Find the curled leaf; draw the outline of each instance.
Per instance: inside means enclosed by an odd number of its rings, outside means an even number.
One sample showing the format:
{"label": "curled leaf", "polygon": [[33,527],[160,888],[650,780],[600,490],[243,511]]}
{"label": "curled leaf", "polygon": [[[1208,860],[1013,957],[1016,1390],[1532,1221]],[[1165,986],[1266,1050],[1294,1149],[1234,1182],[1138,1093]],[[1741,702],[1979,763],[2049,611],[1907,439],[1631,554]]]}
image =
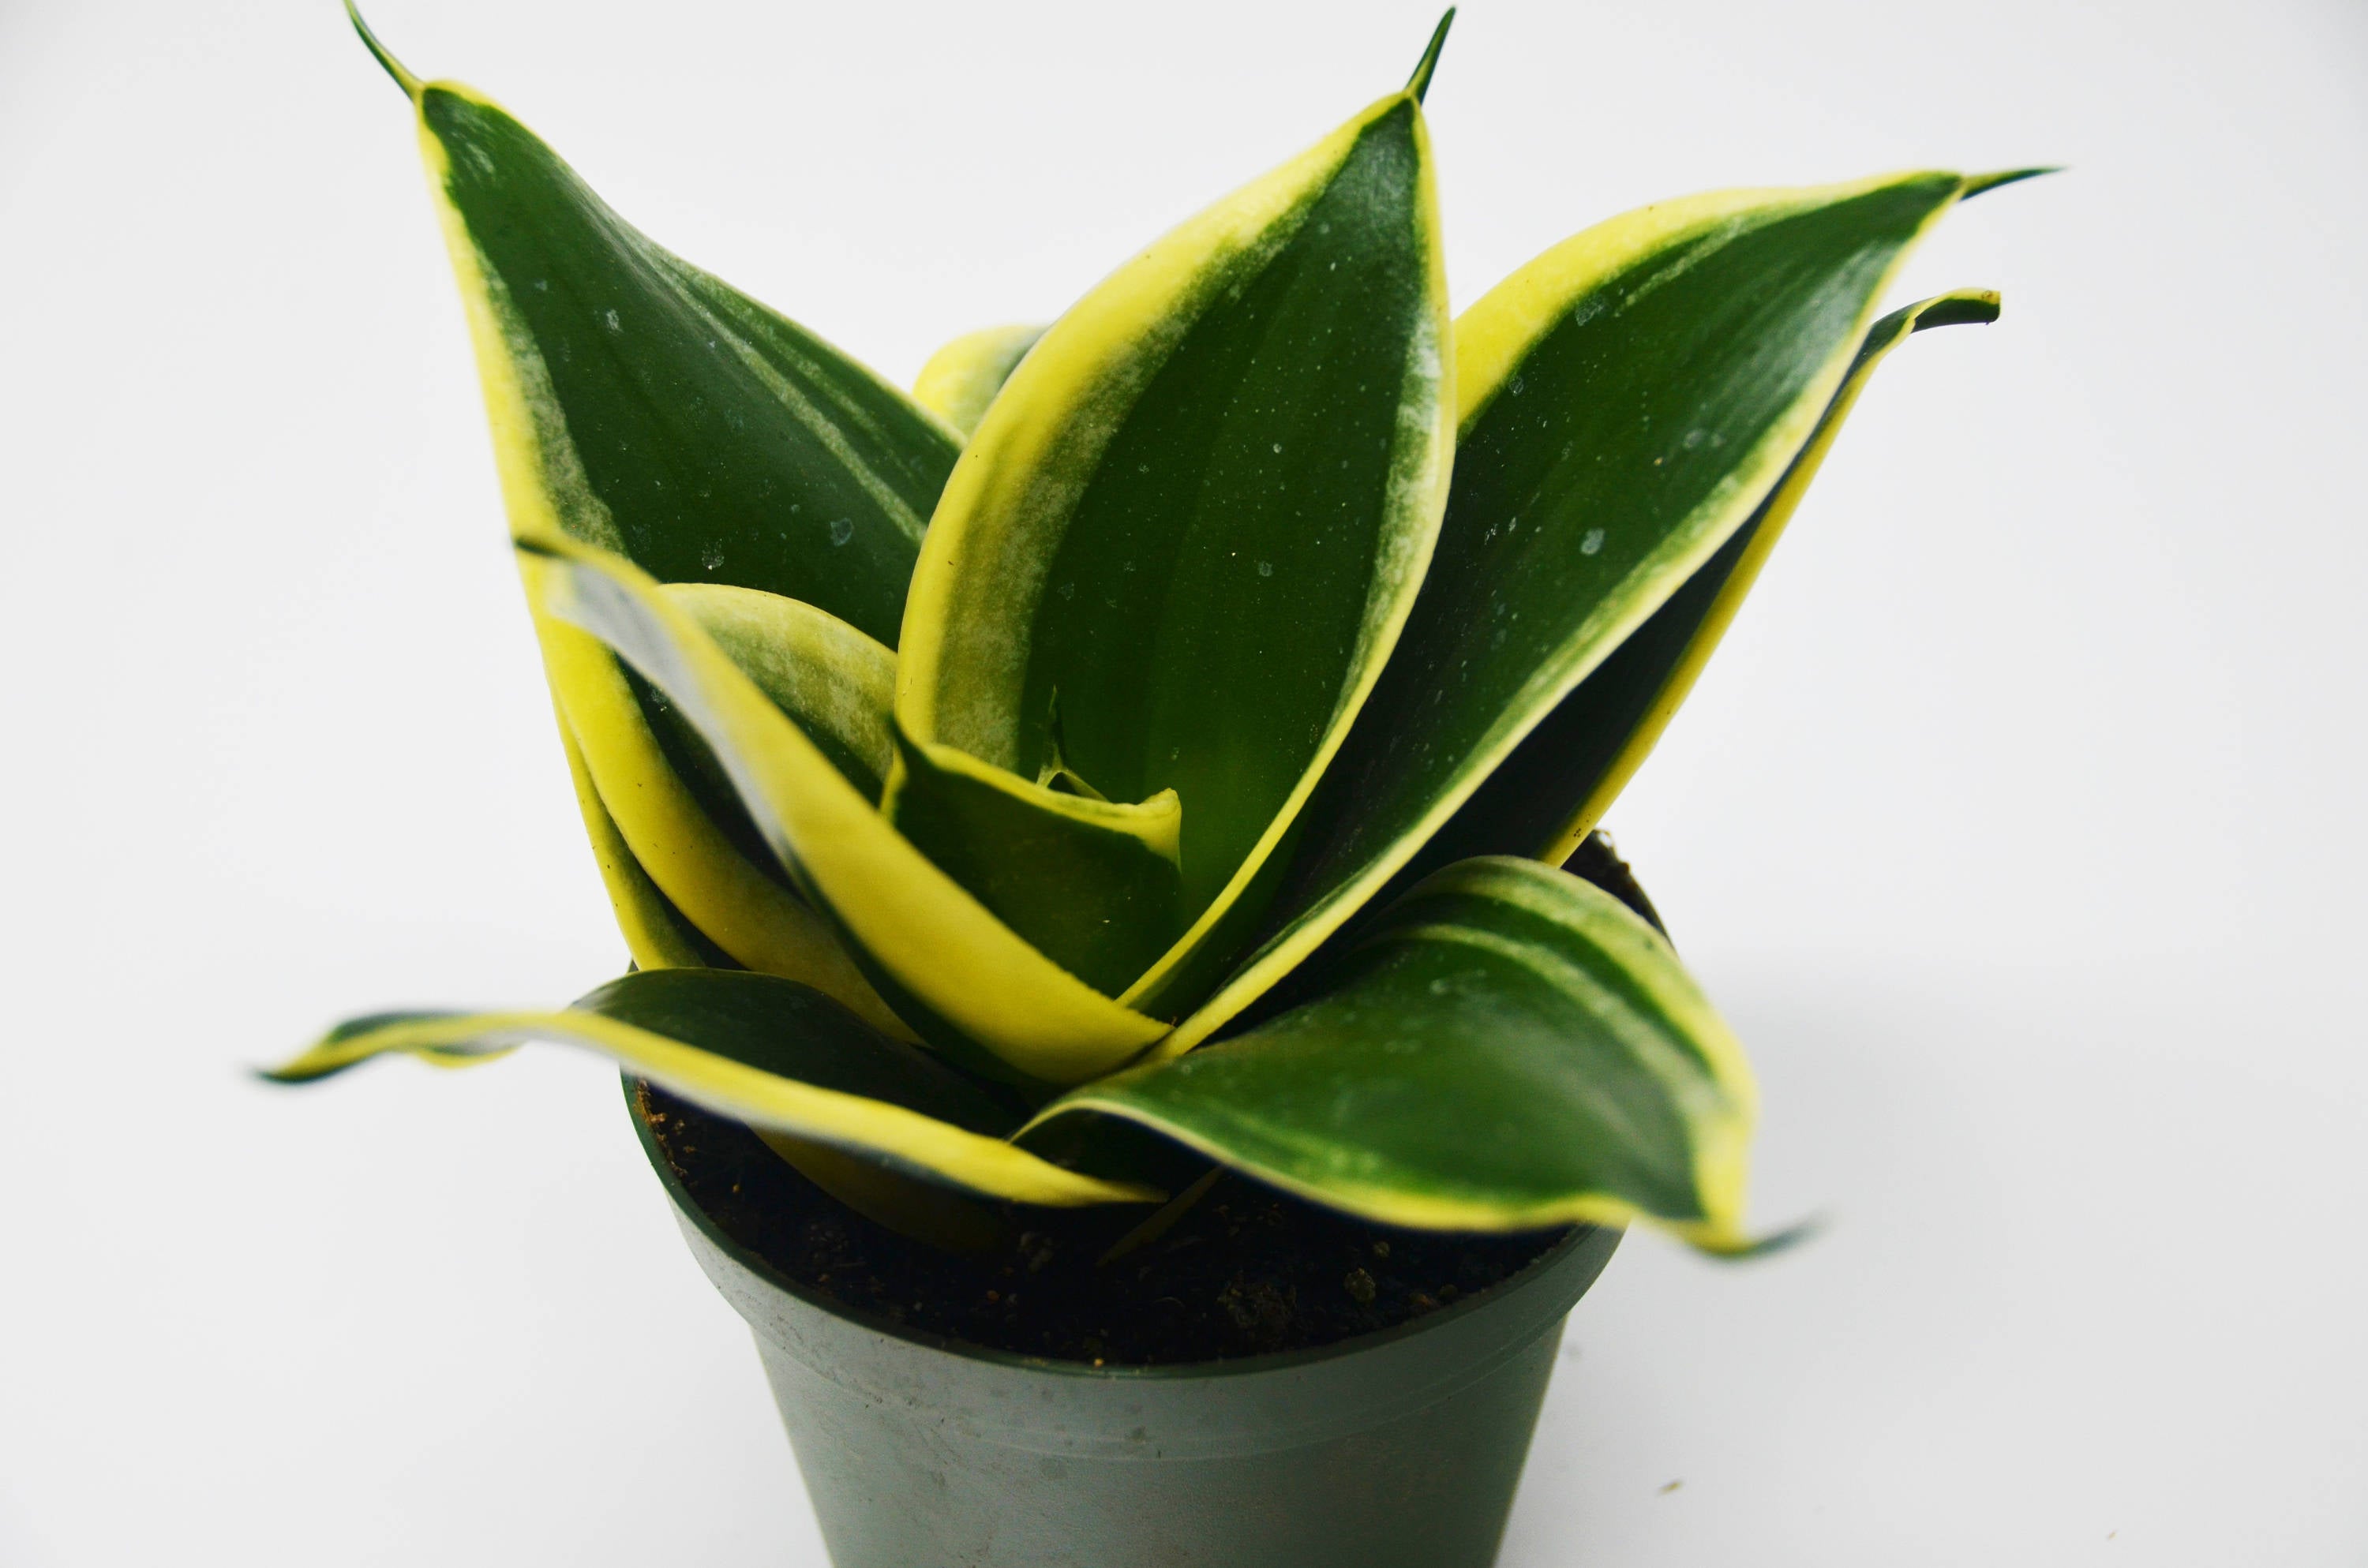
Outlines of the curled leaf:
{"label": "curled leaf", "polygon": [[821,994],[786,980],[731,971],[687,969],[627,975],[558,1012],[392,1014],[353,1020],[267,1076],[285,1083],[316,1081],[382,1054],[407,1053],[449,1065],[489,1058],[537,1041],[574,1045],[600,1054],[677,1096],[761,1131],[828,1146],[904,1173],[996,1199],[1055,1206],[1157,1200],[1161,1194],[1064,1170],[1005,1141],[1017,1118],[1008,1106],[925,1051],[885,1038]]}
{"label": "curled leaf", "polygon": [[1713,1251],[1740,1246],[1747,1152],[1757,1096],[1739,1048],[1658,933],[1608,892],[1536,861],[1492,858],[1441,870],[1391,910],[1328,976],[1323,995],[1241,1035],[1081,1086],[1044,1108],[1021,1136],[1087,1112],[1129,1119],[1305,1198],[1386,1223],[1497,1232],[1573,1221],[1654,1221]]}

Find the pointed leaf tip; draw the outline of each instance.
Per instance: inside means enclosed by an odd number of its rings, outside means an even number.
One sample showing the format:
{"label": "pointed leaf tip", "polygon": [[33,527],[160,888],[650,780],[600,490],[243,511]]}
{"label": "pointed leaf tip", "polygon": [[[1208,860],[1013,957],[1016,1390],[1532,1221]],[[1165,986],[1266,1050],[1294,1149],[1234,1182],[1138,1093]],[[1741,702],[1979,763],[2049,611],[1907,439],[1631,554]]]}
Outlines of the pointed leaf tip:
{"label": "pointed leaf tip", "polygon": [[1723,1262],[1748,1262],[1770,1257],[1816,1239],[1827,1226],[1824,1218],[1812,1216],[1770,1234],[1755,1238],[1737,1233],[1690,1234],[1685,1238],[1701,1252]]}
{"label": "pointed leaf tip", "polygon": [[2063,165],[2033,166],[1965,176],[1960,200],[1967,199],[2019,182],[2063,172]]}
{"label": "pointed leaf tip", "polygon": [[1409,79],[1406,89],[1419,103],[1424,100],[1446,39],[1456,15],[1456,9],[1451,6],[1440,18],[1417,67]]}
{"label": "pointed leaf tip", "polygon": [[1992,324],[1999,319],[2002,310],[2002,297],[1997,290],[1966,289],[1938,296],[1909,308],[1908,328],[1912,332],[1955,324]]}
{"label": "pointed leaf tip", "polygon": [[355,0],[345,0],[346,13],[362,42],[380,64],[415,103],[419,99],[424,84],[420,78],[407,69],[379,40],[359,11]]}

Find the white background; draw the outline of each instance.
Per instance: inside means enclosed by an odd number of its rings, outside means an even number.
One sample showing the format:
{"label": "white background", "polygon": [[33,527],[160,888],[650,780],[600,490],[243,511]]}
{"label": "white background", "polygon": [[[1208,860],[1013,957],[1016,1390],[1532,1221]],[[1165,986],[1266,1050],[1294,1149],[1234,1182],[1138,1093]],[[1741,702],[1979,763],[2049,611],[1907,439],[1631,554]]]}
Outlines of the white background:
{"label": "white background", "polygon": [[[1901,292],[1998,285],[2004,323],[1921,337],[1885,368],[1697,698],[1612,819],[1692,961],[1754,1050],[1766,1091],[1758,1218],[1826,1217],[1822,1240],[1771,1262],[1721,1267],[1637,1234],[1579,1310],[1512,1527],[1506,1564],[2357,1564],[2368,1560],[2368,1053],[2361,1019],[2362,452],[2368,16],[2355,4],[1480,4],[1463,16],[1431,97],[1459,303],[1563,234],[1630,205],[1715,185],[1833,179],[1908,164],[2073,165],[1952,216]],[[821,1563],[820,1547],[743,1330],[687,1259],[602,1066],[551,1051],[459,1077],[394,1064],[300,1095],[243,1077],[343,1013],[398,1004],[558,1004],[620,967],[513,583],[465,338],[401,102],[323,0],[0,0],[0,619],[6,1116],[0,1142],[0,1564]],[[414,66],[495,91],[643,228],[901,378],[959,330],[1052,315],[1135,245],[1402,81],[1433,15],[1401,0],[961,6],[381,0],[374,20]]]}

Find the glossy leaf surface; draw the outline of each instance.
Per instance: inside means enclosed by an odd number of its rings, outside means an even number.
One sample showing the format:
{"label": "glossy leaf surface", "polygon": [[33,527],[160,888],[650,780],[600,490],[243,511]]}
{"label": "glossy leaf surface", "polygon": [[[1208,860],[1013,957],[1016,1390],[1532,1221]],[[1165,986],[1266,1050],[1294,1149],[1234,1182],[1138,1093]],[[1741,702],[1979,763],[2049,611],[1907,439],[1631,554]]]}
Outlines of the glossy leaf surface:
{"label": "glossy leaf surface", "polygon": [[[854,1009],[875,1027],[900,1036],[911,1032],[875,991],[825,917],[769,869],[770,856],[762,844],[735,843],[727,818],[711,808],[651,725],[651,712],[609,650],[579,629],[539,614],[537,623],[545,663],[568,735],[603,816],[585,815],[598,857],[605,829],[612,827],[665,905],[740,966],[813,985]],[[633,911],[627,939],[651,939],[658,923],[626,876],[621,884]],[[783,725],[791,722],[759,693],[756,695]],[[612,903],[619,898],[620,881],[609,877]]]}
{"label": "glossy leaf surface", "polygon": [[[689,615],[868,799],[879,799],[893,756],[892,718],[894,655],[865,635],[817,608],[779,596],[717,584],[670,584],[661,591]],[[660,757],[721,840],[746,865],[727,869],[737,881],[754,875],[790,884],[741,801],[725,770],[689,722],[656,689],[629,673],[624,678]],[[601,745],[639,745],[638,738],[601,733]]]}
{"label": "glossy leaf surface", "polygon": [[393,1014],[347,1024],[280,1074],[302,1080],[389,1051],[461,1066],[538,1039],[575,1043],[749,1126],[824,1187],[899,1230],[960,1250],[1008,1244],[996,1202],[1135,1202],[1202,1178],[1205,1159],[1383,1221],[1480,1231],[1647,1218],[1711,1250],[1738,1251],[1754,1092],[1741,1057],[1605,841],[1551,869],[1635,771],[1711,654],[1878,359],[1918,325],[1994,317],[1996,297],[1963,293],[1873,321],[1907,248],[1957,199],[2019,176],[1911,173],[1824,188],[1725,192],[1632,212],[1549,250],[1449,326],[1423,100],[1452,11],[1405,89],[1139,253],[1050,328],[1000,327],[947,344],[905,394],[626,225],[518,120],[467,87],[421,82],[366,39],[410,98],[476,347],[507,507],[583,817],[637,972],[561,1013]]}
{"label": "glossy leaf surface", "polygon": [[1504,858],[1465,862],[1437,874],[1386,915],[1327,979],[1326,994],[1242,1035],[1080,1087],[1041,1112],[1031,1128],[1087,1111],[1128,1119],[1310,1199],[1385,1222],[1445,1229],[1510,1230],[1578,1220],[1618,1224],[1644,1216],[1711,1248],[1738,1248],[1748,1142],[1756,1109],[1755,1091],[1738,1047],[1659,935],[1608,892],[1535,861]]}
{"label": "glossy leaf surface", "polygon": [[[664,251],[619,219],[542,142],[483,97],[452,84],[424,84],[384,52],[355,17],[358,28],[416,107],[422,145],[472,327],[514,534],[565,536],[623,551],[660,577],[731,584],[801,597],[893,643],[917,540],[957,449],[953,435],[901,394],[799,327]],[[630,947],[655,961],[669,945],[634,870],[688,930],[690,949],[711,941],[743,964],[821,984],[884,1027],[901,1028],[815,917],[750,858],[699,777],[681,777],[641,697],[612,665],[545,629],[555,694],[577,756],[580,803]]]}
{"label": "glossy leaf surface", "polygon": [[1051,756],[1057,708],[1063,761],[1101,796],[1134,801],[1174,788],[1184,804],[1183,903],[1201,923],[1129,998],[1156,1012],[1193,986],[1192,960],[1254,884],[1380,671],[1419,585],[1443,502],[1452,416],[1444,298],[1427,133],[1412,96],[1384,98],[1325,142],[1167,235],[1087,296],[1035,345],[988,411],[950,481],[917,566],[900,654],[898,716],[910,733],[1032,779]]}
{"label": "glossy leaf surface", "polygon": [[1581,233],[1523,268],[1474,305],[1455,328],[1460,418],[1452,494],[1430,571],[1395,656],[1315,801],[1267,941],[1161,1049],[1178,1052],[1210,1036],[1365,904],[1554,708],[1717,552],[1769,495],[1808,440],[1841,381],[1884,286],[1908,246],[1966,187],[1956,174],[1915,174],[1817,189],[1725,193],[1647,208]]}
{"label": "glossy leaf surface", "polygon": [[1592,829],[1653,747],[1711,656],[1814,478],[1877,365],[1912,333],[1939,325],[1996,321],[1999,297],[1987,290],[1961,290],[1924,301],[1886,315],[1870,330],[1811,437],[1759,510],[1691,577],[1537,726],[1396,878],[1406,886],[1442,865],[1478,855],[1520,854],[1560,864]]}
{"label": "glossy leaf surface", "polygon": [[901,1171],[1019,1202],[1062,1205],[1150,1200],[1159,1195],[1063,1170],[1004,1141],[1018,1119],[1012,1109],[923,1051],[886,1039],[824,995],[790,981],[733,971],[685,969],[627,975],[558,1013],[388,1014],[350,1022],[269,1075],[284,1082],[313,1081],[381,1054],[401,1051],[455,1065],[544,1040],[594,1051],[680,1096],[758,1129],[846,1150]]}
{"label": "glossy leaf surface", "polygon": [[546,527],[626,555],[662,581],[712,581],[756,588],[812,603],[893,647],[917,544],[958,448],[951,434],[902,394],[803,329],[656,246],[612,213],[545,144],[496,105],[456,84],[427,84],[416,94],[423,143],[472,323],[515,530],[525,538]]}
{"label": "glossy leaf surface", "polygon": [[991,403],[1019,361],[1043,334],[1042,326],[1015,325],[981,330],[952,340],[935,353],[915,380],[914,399],[966,437],[974,431]]}
{"label": "glossy leaf surface", "polygon": [[723,585],[666,584],[661,591],[696,622],[744,674],[794,722],[866,799],[880,800],[894,756],[892,717],[896,658],[887,648],[834,616],[796,600]]}
{"label": "glossy leaf surface", "polygon": [[1105,994],[1117,996],[1164,951],[1180,929],[1179,803],[1172,789],[1137,805],[1093,800],[1019,778],[956,750],[899,737],[898,767],[884,807],[891,822],[915,846],[1046,957]]}
{"label": "glossy leaf surface", "polygon": [[1047,1084],[1071,1084],[1112,1069],[1165,1032],[1161,1024],[1121,1006],[1047,960],[916,849],[660,587],[620,558],[562,540],[520,548],[530,598],[545,616],[595,635],[679,709],[724,767],[751,818],[809,904],[825,917],[897,1015],[931,1043],[981,1065],[980,1055]]}

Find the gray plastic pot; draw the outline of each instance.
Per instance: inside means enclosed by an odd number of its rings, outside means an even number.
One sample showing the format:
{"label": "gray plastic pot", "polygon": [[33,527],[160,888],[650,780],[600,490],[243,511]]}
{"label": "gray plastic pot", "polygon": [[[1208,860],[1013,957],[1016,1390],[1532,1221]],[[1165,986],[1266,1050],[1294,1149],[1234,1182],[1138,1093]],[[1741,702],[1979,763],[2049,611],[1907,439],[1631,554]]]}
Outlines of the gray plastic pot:
{"label": "gray plastic pot", "polygon": [[629,1087],[636,1128],[700,1267],[751,1328],[836,1568],[1484,1568],[1494,1562],[1569,1311],[1607,1264],[1621,1233],[1582,1226],[1512,1278],[1409,1324],[1311,1350],[1178,1366],[1131,1369],[1032,1358],[925,1335],[808,1293],[730,1239],[682,1187]]}

